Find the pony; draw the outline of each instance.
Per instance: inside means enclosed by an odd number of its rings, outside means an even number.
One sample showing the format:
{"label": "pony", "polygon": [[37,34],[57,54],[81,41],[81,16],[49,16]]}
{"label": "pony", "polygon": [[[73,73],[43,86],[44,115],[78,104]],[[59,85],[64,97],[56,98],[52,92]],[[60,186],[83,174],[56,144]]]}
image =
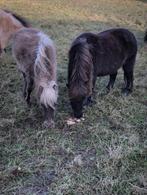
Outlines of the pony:
{"label": "pony", "polygon": [[67,84],[69,97],[72,109],[75,117],[77,118],[81,118],[83,114],[83,106],[88,105],[92,102],[91,97],[94,91],[97,76],[104,76],[109,75],[110,77],[107,87],[108,92],[113,88],[117,74],[118,69],[121,67],[123,68],[124,74],[125,85],[122,91],[125,95],[127,95],[132,92],[133,88],[133,73],[134,67],[137,51],[137,42],[135,37],[133,33],[126,29],[120,28],[116,29],[111,29],[98,33],[87,32],[80,35],[73,41],[69,51],[68,59],[69,57],[68,68],[68,82]]}
{"label": "pony", "polygon": [[23,92],[23,96],[29,106],[30,104],[30,96],[32,91],[35,90],[36,97],[39,103],[42,107],[44,112],[44,120],[43,125],[46,127],[54,127],[54,114],[57,102],[58,93],[58,89],[56,75],[56,69],[57,65],[56,58],[56,51],[55,46],[52,40],[45,34],[41,31],[37,29],[30,27],[26,21],[20,17],[9,11],[0,10],[0,40],[1,50],[4,50],[7,44],[11,38],[12,44],[12,53],[18,67],[18,70],[22,73],[24,80]]}
{"label": "pony", "polygon": [[27,28],[32,26],[21,17],[16,14],[13,13],[7,10],[0,10],[0,56],[3,53],[8,43],[12,38],[13,34],[19,30],[20,29],[25,27]]}

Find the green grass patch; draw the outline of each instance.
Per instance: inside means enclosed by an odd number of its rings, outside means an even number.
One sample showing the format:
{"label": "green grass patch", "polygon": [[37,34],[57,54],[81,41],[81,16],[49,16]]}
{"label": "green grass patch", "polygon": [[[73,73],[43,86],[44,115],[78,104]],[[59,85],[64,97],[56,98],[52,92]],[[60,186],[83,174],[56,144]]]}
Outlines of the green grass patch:
{"label": "green grass patch", "polygon": [[[43,129],[41,125],[42,121],[42,114],[40,109],[36,104],[36,100],[32,97],[33,105],[29,110],[22,97],[22,79],[16,68],[16,64],[13,59],[11,53],[11,47],[9,46],[5,55],[0,61],[0,171],[0,194],[9,195],[13,194],[42,195],[92,195],[96,194],[101,195],[132,195],[147,194],[147,177],[146,173],[147,167],[147,122],[146,118],[147,114],[147,71],[146,66],[147,62],[146,53],[147,46],[143,42],[144,33],[146,28],[146,15],[147,5],[146,1],[141,0],[135,1],[129,0],[125,1],[115,0],[84,0],[67,0],[41,1],[37,0],[33,1],[15,0],[11,1],[1,0],[0,3],[1,8],[9,9],[25,17],[31,22],[33,26],[43,30],[55,41],[57,48],[59,95],[59,101],[56,116],[56,125],[54,129]],[[67,76],[68,51],[72,40],[79,34],[84,31],[92,31],[97,32],[114,27],[125,27],[132,31],[136,36],[138,43],[138,52],[135,69],[134,92],[128,97],[123,97],[121,93],[121,88],[123,85],[123,72],[120,70],[116,81],[114,90],[109,94],[105,96],[105,88],[108,81],[107,77],[97,79],[96,92],[96,104],[92,107],[85,109],[85,121],[79,124],[70,127],[66,125],[65,121],[71,112],[66,86]]]}

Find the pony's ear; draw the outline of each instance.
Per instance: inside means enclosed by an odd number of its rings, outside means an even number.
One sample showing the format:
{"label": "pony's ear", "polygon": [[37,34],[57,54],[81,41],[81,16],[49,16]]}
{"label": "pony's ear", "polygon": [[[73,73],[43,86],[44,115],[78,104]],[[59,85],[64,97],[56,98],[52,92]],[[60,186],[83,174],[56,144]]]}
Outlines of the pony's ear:
{"label": "pony's ear", "polygon": [[69,84],[67,83],[66,82],[66,87],[69,88]]}

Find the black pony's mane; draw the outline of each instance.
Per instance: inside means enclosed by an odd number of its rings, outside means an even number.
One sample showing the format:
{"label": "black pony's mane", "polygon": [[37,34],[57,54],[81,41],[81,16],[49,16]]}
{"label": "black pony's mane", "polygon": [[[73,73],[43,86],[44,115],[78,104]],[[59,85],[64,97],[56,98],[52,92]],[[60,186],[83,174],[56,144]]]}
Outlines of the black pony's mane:
{"label": "black pony's mane", "polygon": [[[93,68],[92,57],[89,50],[90,50],[89,45],[86,40],[85,38],[81,37],[82,38],[77,38],[73,43],[69,51],[69,56],[68,75],[68,81],[69,93],[71,97],[71,98],[80,96],[84,96],[87,92],[90,93],[88,85],[89,87],[91,84],[92,77],[91,76]],[[86,83],[88,84],[85,84]]]}
{"label": "black pony's mane", "polygon": [[8,10],[3,9],[5,10],[2,11],[6,11],[4,12],[9,13],[16,19],[25,27],[31,27],[30,23],[27,21],[22,17]]}

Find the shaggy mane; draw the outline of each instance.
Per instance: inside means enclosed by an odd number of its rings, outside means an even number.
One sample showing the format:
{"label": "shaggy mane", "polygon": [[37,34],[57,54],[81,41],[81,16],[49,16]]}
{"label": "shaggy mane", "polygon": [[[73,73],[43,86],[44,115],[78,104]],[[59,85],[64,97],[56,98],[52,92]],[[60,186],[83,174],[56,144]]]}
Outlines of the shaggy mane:
{"label": "shaggy mane", "polygon": [[77,40],[72,46],[69,52],[69,71],[69,76],[68,80],[70,97],[72,98],[74,97],[83,96],[88,93],[87,92],[88,90],[90,94],[90,92],[89,87],[90,89],[89,85],[91,85],[91,81],[92,75],[93,65],[91,55],[89,51],[89,47],[85,39],[79,39],[81,40]]}

